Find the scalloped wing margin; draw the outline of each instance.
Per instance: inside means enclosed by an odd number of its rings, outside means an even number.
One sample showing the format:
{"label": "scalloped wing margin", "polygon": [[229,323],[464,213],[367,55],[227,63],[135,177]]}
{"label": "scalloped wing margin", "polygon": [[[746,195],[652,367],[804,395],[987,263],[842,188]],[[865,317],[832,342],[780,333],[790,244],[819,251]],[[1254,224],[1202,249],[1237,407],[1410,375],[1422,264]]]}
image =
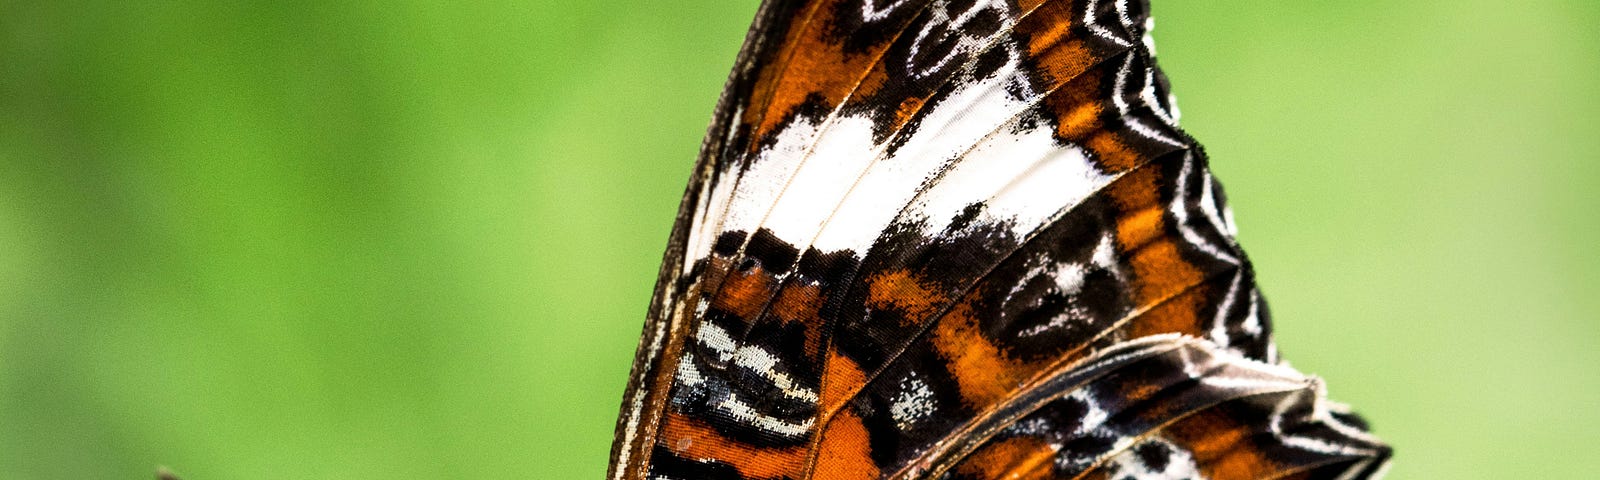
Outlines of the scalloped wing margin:
{"label": "scalloped wing margin", "polygon": [[[1192,466],[1206,478],[1279,478],[1368,478],[1388,455],[1357,420],[1320,400],[1320,386],[1277,364],[1268,314],[1234,230],[1222,191],[1197,143],[1176,126],[1177,114],[1150,47],[1148,7],[1138,0],[950,1],[818,0],[765,2],[724,92],[674,228],[617,427],[611,479],[987,478],[992,472],[1028,473],[1023,478],[1172,478]],[[1070,427],[1047,422],[1080,410],[1114,416]],[[1212,386],[1227,381],[1263,382],[1283,388],[1270,391]],[[1135,363],[1105,362],[1117,351]],[[1112,399],[1086,410],[1085,399]],[[1195,436],[1216,427],[1217,440]]]}

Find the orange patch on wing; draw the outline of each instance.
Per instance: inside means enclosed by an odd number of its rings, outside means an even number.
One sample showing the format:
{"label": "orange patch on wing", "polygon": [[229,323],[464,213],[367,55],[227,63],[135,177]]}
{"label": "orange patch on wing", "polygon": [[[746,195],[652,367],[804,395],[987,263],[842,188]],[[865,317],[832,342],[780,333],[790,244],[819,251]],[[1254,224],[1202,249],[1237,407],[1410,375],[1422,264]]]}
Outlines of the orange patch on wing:
{"label": "orange patch on wing", "polygon": [[978,478],[1027,480],[1052,478],[1054,467],[1053,463],[1057,450],[1046,442],[1033,437],[1015,437],[987,444],[970,454],[956,466],[957,472],[965,476]]}
{"label": "orange patch on wing", "polygon": [[1064,112],[1060,112],[1057,121],[1057,134],[1064,138],[1080,138],[1085,136],[1096,129],[1101,128],[1102,124],[1099,118],[1102,112],[1102,107],[1097,104],[1080,104]]}
{"label": "orange patch on wing", "polygon": [[[913,91],[909,90],[903,91],[891,90],[891,97],[898,96],[900,102],[894,112],[894,120],[890,126],[891,130],[903,125],[924,106],[932,92],[928,92],[921,95],[912,95]],[[888,81],[890,77],[884,64],[879,63],[866,73],[859,89],[855,94],[853,101],[871,98],[877,93],[890,85]],[[902,86],[898,82],[895,86]]]}
{"label": "orange patch on wing", "polygon": [[1070,43],[1058,46],[1043,57],[1052,63],[1046,63],[1044,68],[1057,68],[1051,74],[1066,82],[1045,99],[1044,104],[1057,120],[1057,137],[1088,149],[1100,170],[1116,173],[1131,170],[1151,159],[1158,152],[1142,151],[1131,144],[1116,132],[1108,129],[1100,117],[1107,110],[1107,94],[1115,96],[1116,92],[1106,92],[1106,58],[1094,54],[1081,44]]}
{"label": "orange patch on wing", "polygon": [[930,332],[929,338],[938,353],[945,359],[947,368],[956,382],[963,401],[967,405],[980,408],[990,405],[1006,396],[1035,373],[1036,368],[1025,362],[1011,358],[999,347],[981,335],[978,322],[967,303],[963,302],[937,323]]}
{"label": "orange patch on wing", "polygon": [[[1106,105],[1101,93],[1104,73],[1096,69],[1090,69],[1090,64],[1063,69],[1062,75],[1075,75],[1072,79],[1045,99],[1044,104],[1055,119],[1057,137],[1082,147],[1089,153],[1099,169],[1109,173],[1127,172],[1150,160],[1147,153],[1135,149],[1114,132],[1107,129],[1101,118],[1106,112]],[[1086,51],[1079,52],[1063,51],[1062,55],[1068,55],[1071,59],[1060,61],[1090,63],[1098,60]],[[1090,70],[1079,72],[1079,68]]]}
{"label": "orange patch on wing", "polygon": [[916,322],[934,313],[935,309],[946,302],[947,298],[932,285],[924,281],[910,271],[901,269],[880,273],[868,279],[869,288],[867,302],[868,307],[881,310],[893,309],[902,313],[907,321]]}
{"label": "orange patch on wing", "polygon": [[880,473],[878,466],[871,458],[871,448],[869,435],[861,418],[849,410],[837,414],[823,433],[819,444],[811,478],[834,480],[866,480],[878,478]]}
{"label": "orange patch on wing", "polygon": [[658,444],[685,458],[697,460],[716,460],[733,466],[744,478],[757,479],[797,478],[803,467],[808,451],[804,445],[784,448],[768,448],[753,446],[727,438],[713,428],[697,420],[670,413],[664,421]]}
{"label": "orange patch on wing", "polygon": [[[816,96],[828,107],[838,106],[856,87],[858,82],[884,50],[890,46],[889,42],[847,52],[842,38],[834,38],[832,30],[836,23],[832,17],[839,0],[815,2],[806,14],[795,17],[797,23],[808,16],[815,16],[809,22],[794,25],[777,55],[788,60],[765,66],[758,74],[750,104],[766,106],[746,111],[743,123],[754,126],[754,138],[761,138],[770,133],[798,106],[811,97]],[[752,148],[759,143],[753,141]]]}
{"label": "orange patch on wing", "polygon": [[[1161,179],[1160,172],[1152,168],[1129,172],[1106,190],[1115,201],[1118,208],[1125,213],[1125,218],[1136,212],[1154,209],[1158,215],[1160,211],[1159,184]],[[1125,250],[1133,248],[1145,242],[1134,242],[1134,239],[1142,238],[1147,239],[1160,231],[1160,217],[1157,216],[1135,226],[1140,228],[1131,228],[1126,219],[1118,225],[1119,247]],[[1150,231],[1139,236],[1132,232]]]}
{"label": "orange patch on wing", "polygon": [[1026,38],[1026,46],[1030,57],[1037,66],[1037,72],[1048,77],[1051,89],[1078,76],[1098,61],[1082,38],[1073,35],[1077,24],[1072,11],[1074,2],[1053,2],[1041,6],[1017,25],[1016,32]]}
{"label": "orange patch on wing", "polygon": [[1084,141],[1084,145],[1091,151],[1104,169],[1115,172],[1128,170],[1136,167],[1148,158],[1132,148],[1113,132],[1105,130],[1095,132]]}
{"label": "orange patch on wing", "polygon": [[1170,239],[1164,238],[1147,245],[1133,253],[1129,261],[1139,276],[1138,283],[1142,295],[1152,298],[1164,298],[1175,294],[1183,289],[1200,283],[1203,279],[1202,273],[1192,264],[1182,259],[1176,243]]}
{"label": "orange patch on wing", "polygon": [[1164,428],[1163,436],[1189,451],[1207,478],[1215,480],[1241,480],[1271,477],[1274,473],[1282,473],[1284,466],[1275,463],[1254,447],[1249,438],[1255,434],[1255,430],[1234,420],[1219,410],[1207,410],[1190,416]]}
{"label": "orange patch on wing", "polygon": [[1203,280],[1203,275],[1195,266],[1182,258],[1175,242],[1167,236],[1165,212],[1160,197],[1161,172],[1155,168],[1146,168],[1128,173],[1106,190],[1121,213],[1116,227],[1118,248],[1127,256],[1134,271],[1137,299],[1142,305],[1161,300]]}
{"label": "orange patch on wing", "polygon": [[835,348],[829,347],[824,377],[821,382],[822,390],[820,397],[820,404],[823,411],[829,411],[842,405],[855,391],[863,386],[865,382],[866,375],[855,362],[839,353]]}
{"label": "orange patch on wing", "polygon": [[1088,70],[1076,75],[1067,83],[1046,97],[1044,104],[1057,120],[1057,136],[1068,141],[1085,145],[1092,134],[1102,131],[1103,125],[1099,118],[1104,108],[1099,92],[1103,77],[1099,70]]}
{"label": "orange patch on wing", "polygon": [[1196,337],[1204,337],[1207,333],[1197,313],[1207,301],[1207,297],[1211,292],[1202,285],[1185,292],[1141,314],[1136,320],[1129,323],[1125,328],[1128,338],[1137,338],[1150,335],[1170,333],[1180,333]]}
{"label": "orange patch on wing", "polygon": [[818,311],[821,305],[821,288],[815,285],[795,285],[791,283],[784,286],[773,305],[773,311],[781,321],[808,324],[816,323]]}
{"label": "orange patch on wing", "polygon": [[776,285],[774,277],[758,265],[746,271],[735,270],[727,273],[719,291],[712,301],[712,306],[734,314],[748,321],[753,321],[771,296]]}
{"label": "orange patch on wing", "polygon": [[1178,245],[1166,230],[1166,214],[1160,196],[1161,171],[1155,168],[1145,168],[1127,173],[1106,190],[1120,213],[1116,228],[1117,247],[1127,258],[1132,271],[1131,281],[1136,304],[1152,308],[1124,327],[1130,338],[1163,333],[1185,333],[1198,336],[1204,334],[1198,323],[1198,311],[1204,304],[1207,291],[1204,287],[1189,289],[1204,281],[1204,275],[1198,268],[1181,257]]}
{"label": "orange patch on wing", "polygon": [[1132,251],[1156,241],[1164,235],[1165,213],[1162,209],[1155,207],[1151,207],[1124,212],[1118,220],[1117,228],[1118,232],[1117,240],[1120,247],[1125,251]]}
{"label": "orange patch on wing", "polygon": [[826,324],[817,316],[822,303],[822,288],[816,285],[795,285],[791,283],[783,286],[772,306],[772,312],[780,321],[797,323],[803,326],[805,337],[805,351],[811,361],[819,360],[823,345],[823,335]]}
{"label": "orange patch on wing", "polygon": [[1032,14],[1017,25],[1015,29],[1018,33],[1027,37],[1027,48],[1030,55],[1037,61],[1042,61],[1040,54],[1067,40],[1072,31],[1073,25],[1070,12],[1072,2],[1056,2],[1042,5],[1036,5],[1037,9]]}

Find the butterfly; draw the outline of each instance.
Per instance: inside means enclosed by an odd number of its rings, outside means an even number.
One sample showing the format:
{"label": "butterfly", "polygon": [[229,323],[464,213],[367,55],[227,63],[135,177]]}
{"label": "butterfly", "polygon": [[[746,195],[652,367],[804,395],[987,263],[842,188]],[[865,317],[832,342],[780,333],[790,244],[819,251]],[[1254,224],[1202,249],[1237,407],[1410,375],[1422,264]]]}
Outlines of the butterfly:
{"label": "butterfly", "polygon": [[1272,343],[1270,318],[1201,145],[1181,130],[1167,80],[1155,65],[1147,4],[1140,0],[766,0],[760,8],[716,110],[673,229],[618,420],[610,479],[962,479],[1017,478],[1145,479],[1370,478],[1381,476],[1391,452],[1348,408],[1325,399],[1323,383],[1284,364]]}

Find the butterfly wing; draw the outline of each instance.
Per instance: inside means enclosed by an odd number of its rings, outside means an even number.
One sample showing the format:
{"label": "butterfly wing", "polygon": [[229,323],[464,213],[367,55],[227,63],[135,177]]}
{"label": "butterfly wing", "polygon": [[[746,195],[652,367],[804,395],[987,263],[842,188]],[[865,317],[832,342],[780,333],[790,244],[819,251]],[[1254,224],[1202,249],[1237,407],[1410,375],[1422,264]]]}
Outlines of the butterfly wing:
{"label": "butterfly wing", "polygon": [[1090,0],[771,0],[763,4],[721,100],[681,207],[624,402],[612,456],[612,478],[838,478],[1169,478],[1191,470],[1205,478],[1283,478],[1372,473],[1389,451],[1322,398],[1320,384],[1280,364],[1270,338],[1270,320],[1201,147],[1177,127],[1177,115],[1149,45],[1147,6],[1138,1]]}

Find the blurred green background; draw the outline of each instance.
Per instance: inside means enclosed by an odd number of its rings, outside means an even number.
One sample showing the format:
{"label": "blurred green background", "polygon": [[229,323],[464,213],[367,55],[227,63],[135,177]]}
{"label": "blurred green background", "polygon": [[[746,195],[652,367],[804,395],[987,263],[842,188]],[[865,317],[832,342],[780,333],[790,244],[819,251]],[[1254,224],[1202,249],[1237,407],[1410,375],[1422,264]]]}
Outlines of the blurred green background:
{"label": "blurred green background", "polygon": [[[384,2],[0,1],[0,479],[149,478],[156,465],[169,465],[192,480],[272,478],[598,478],[663,245],[708,117],[756,5],[752,1],[596,2]],[[1584,450],[1600,441],[1600,211],[1600,29],[1600,4],[1590,1],[1453,0],[1312,2],[1155,0],[1157,43],[1191,130],[1209,149],[1275,312],[1282,348],[1297,367],[1326,377],[1336,398],[1356,405],[1399,450],[1392,478],[1584,478],[1600,467]]]}

